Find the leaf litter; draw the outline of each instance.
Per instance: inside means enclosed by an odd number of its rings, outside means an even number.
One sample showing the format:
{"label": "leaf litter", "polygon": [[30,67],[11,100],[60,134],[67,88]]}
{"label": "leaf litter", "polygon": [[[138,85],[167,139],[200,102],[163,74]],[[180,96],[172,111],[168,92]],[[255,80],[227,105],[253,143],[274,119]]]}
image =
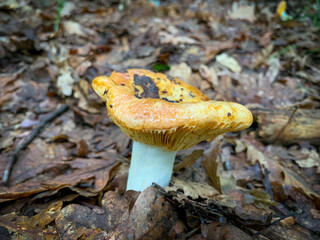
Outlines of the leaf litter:
{"label": "leaf litter", "polygon": [[[0,185],[0,232],[5,239],[240,239],[318,239],[320,232],[320,196],[319,121],[320,117],[319,78],[319,29],[316,24],[315,4],[307,8],[299,1],[287,2],[287,12],[294,19],[285,21],[276,14],[277,3],[250,1],[230,4],[213,1],[162,1],[157,5],[152,1],[138,1],[124,4],[122,0],[102,3],[98,1],[67,1],[62,9],[59,30],[54,32],[57,6],[53,2],[19,1],[4,1],[0,6],[0,34],[0,110],[0,174],[4,174],[9,158],[20,148],[7,185]],[[171,185],[165,189],[155,185],[140,193],[125,190],[131,146],[131,141],[109,119],[104,105],[89,86],[95,76],[135,67],[156,69],[177,77],[200,89],[212,99],[239,102],[251,109],[255,119],[251,128],[240,133],[229,133],[210,142],[203,142],[190,149],[178,152]],[[26,145],[21,145],[47,116],[64,104],[68,105],[69,109],[45,123]]]}

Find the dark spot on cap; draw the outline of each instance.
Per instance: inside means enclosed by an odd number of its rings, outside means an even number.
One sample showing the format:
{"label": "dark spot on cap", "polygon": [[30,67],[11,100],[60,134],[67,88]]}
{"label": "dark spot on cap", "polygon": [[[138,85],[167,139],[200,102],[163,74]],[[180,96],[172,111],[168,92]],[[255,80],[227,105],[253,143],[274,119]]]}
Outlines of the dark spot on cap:
{"label": "dark spot on cap", "polygon": [[103,94],[103,96],[107,94],[108,92],[108,90],[105,90]]}
{"label": "dark spot on cap", "polygon": [[182,92],[184,89],[185,88],[181,88]]}
{"label": "dark spot on cap", "polygon": [[189,93],[189,94],[193,99],[195,96],[192,92],[191,90]]}
{"label": "dark spot on cap", "polygon": [[136,74],[134,76],[134,85],[138,86],[138,85],[142,87],[143,91],[143,92],[139,94],[139,91],[136,87],[134,92],[142,98],[155,98],[159,99],[159,90],[152,78],[149,77],[144,75],[140,76]]}
{"label": "dark spot on cap", "polygon": [[232,114],[228,112],[227,116],[228,115],[229,118],[231,115]]}
{"label": "dark spot on cap", "polygon": [[112,106],[114,105],[109,105],[110,108],[114,107]]}
{"label": "dark spot on cap", "polygon": [[120,84],[121,86],[125,86],[125,84],[123,83]]}
{"label": "dark spot on cap", "polygon": [[181,99],[183,98],[179,99],[180,103],[183,99]]}
{"label": "dark spot on cap", "polygon": [[163,94],[167,94],[169,92],[166,91],[162,91]]}

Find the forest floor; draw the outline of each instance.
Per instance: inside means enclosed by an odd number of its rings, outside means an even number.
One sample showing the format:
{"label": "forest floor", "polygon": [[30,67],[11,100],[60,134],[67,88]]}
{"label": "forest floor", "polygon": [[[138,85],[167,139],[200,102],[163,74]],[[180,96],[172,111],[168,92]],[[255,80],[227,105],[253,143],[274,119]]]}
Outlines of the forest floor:
{"label": "forest floor", "polygon": [[[6,0],[0,2],[0,171],[3,180],[0,189],[0,239],[225,239],[320,239],[320,9],[311,1],[290,1],[286,9],[289,19],[285,19],[277,14],[278,1],[242,1],[242,5],[226,1],[120,1],[62,1]],[[202,142],[192,148],[178,152],[171,185],[164,189],[155,185],[141,192],[125,191],[132,142],[108,117],[105,105],[91,87],[92,78],[101,75],[108,75],[113,71],[125,71],[130,68],[149,69],[177,77],[198,88],[211,99],[238,102],[248,107],[253,112],[254,122],[249,129],[235,133],[228,133],[210,142]]]}

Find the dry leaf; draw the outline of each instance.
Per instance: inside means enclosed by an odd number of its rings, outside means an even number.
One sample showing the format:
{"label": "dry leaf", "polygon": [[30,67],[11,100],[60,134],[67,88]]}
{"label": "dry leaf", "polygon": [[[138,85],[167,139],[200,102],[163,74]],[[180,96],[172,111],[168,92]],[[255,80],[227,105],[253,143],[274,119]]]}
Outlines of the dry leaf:
{"label": "dry leaf", "polygon": [[294,160],[299,166],[300,167],[304,168],[317,167],[317,173],[320,174],[320,159],[319,155],[315,150],[311,150],[304,148],[301,151],[302,153],[307,155],[307,158],[305,159],[296,159]]}
{"label": "dry leaf", "polygon": [[280,66],[281,67],[279,58],[275,58],[271,57],[268,61],[269,68],[265,75],[266,78],[269,82],[271,84],[274,82],[280,70]]}
{"label": "dry leaf", "polygon": [[204,198],[211,198],[214,196],[219,194],[219,192],[211,186],[204,183],[192,182],[188,182],[174,178],[171,180],[175,183],[173,185],[165,188],[166,193],[167,192],[174,191],[183,190],[184,194],[185,195],[193,199],[198,199],[199,197]]}
{"label": "dry leaf", "polygon": [[72,71],[70,67],[64,67],[66,68],[62,68],[60,72],[60,75],[57,80],[57,85],[61,92],[66,96],[71,96],[72,94],[72,86],[75,81],[73,77],[72,76]]}
{"label": "dry leaf", "polygon": [[75,204],[71,204],[63,208],[60,213],[56,220],[57,228],[58,232],[65,238],[72,229],[77,232],[83,228],[86,231],[97,229],[101,229],[101,231],[110,232],[119,224],[124,220],[128,218],[129,214],[129,206],[131,199],[135,199],[135,194],[120,196],[117,192],[109,191],[105,193],[102,199],[102,206],[101,208],[97,206],[91,209],[86,206]]}
{"label": "dry leaf", "polygon": [[191,167],[203,154],[203,150],[195,150],[189,155],[185,156],[183,160],[179,163],[174,165],[173,171],[177,171],[181,169],[182,168]]}
{"label": "dry leaf", "polygon": [[170,71],[168,73],[170,76],[179,78],[184,81],[187,82],[189,81],[192,71],[190,67],[185,63],[184,62],[177,65],[174,65],[170,66]]}
{"label": "dry leaf", "polygon": [[201,77],[209,82],[216,88],[219,86],[217,74],[214,68],[212,67],[210,67],[210,68],[205,65],[201,64],[199,68],[199,72],[201,76]]}
{"label": "dry leaf", "polygon": [[131,209],[129,217],[121,222],[114,231],[114,232],[119,234],[117,239],[127,239],[129,235],[134,239],[167,239],[170,231],[174,226],[176,221],[176,217],[171,206],[169,202],[164,199],[164,196],[157,197],[157,192],[152,186],[146,189],[139,195]]}
{"label": "dry leaf", "polygon": [[55,220],[58,215],[63,204],[63,202],[59,201],[49,205],[47,209],[44,210],[38,214],[33,216],[29,218],[25,216],[19,216],[15,213],[7,214],[9,215],[0,216],[0,225],[15,233],[17,238],[26,239],[24,238],[39,239],[59,239],[59,236],[55,228],[48,226],[51,222]]}
{"label": "dry leaf", "polygon": [[209,177],[211,183],[221,194],[222,189],[221,188],[220,178],[219,167],[219,155],[221,148],[221,142],[216,143],[216,141],[215,141],[211,143],[211,150],[209,154],[204,156],[204,161],[203,159],[202,164],[206,172]]}
{"label": "dry leaf", "polygon": [[70,21],[64,21],[64,23],[63,23],[65,31],[70,35],[74,35],[73,34],[80,36],[85,36],[85,32],[83,31],[81,26],[78,22]]}
{"label": "dry leaf", "polygon": [[160,31],[158,34],[159,39],[161,44],[170,44],[174,45],[181,44],[198,44],[199,42],[194,39],[191,38],[186,36],[180,36],[174,35],[170,33],[164,31]]}
{"label": "dry leaf", "polygon": [[236,2],[233,2],[231,12],[230,10],[228,15],[230,19],[239,20],[246,20],[250,22],[254,22],[256,19],[254,12],[254,6],[244,6],[240,5]]}
{"label": "dry leaf", "polygon": [[240,73],[241,71],[241,67],[236,59],[227,55],[226,53],[222,53],[222,54],[216,56],[216,61],[222,65],[226,67],[232,71],[236,73]]}

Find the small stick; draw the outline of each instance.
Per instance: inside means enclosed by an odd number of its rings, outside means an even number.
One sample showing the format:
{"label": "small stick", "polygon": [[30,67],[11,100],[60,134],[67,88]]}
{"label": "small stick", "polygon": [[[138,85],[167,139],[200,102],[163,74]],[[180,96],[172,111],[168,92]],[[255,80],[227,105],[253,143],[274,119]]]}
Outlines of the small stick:
{"label": "small stick", "polygon": [[295,107],[289,118],[287,122],[278,133],[271,142],[271,144],[275,143],[276,141],[283,132],[288,125],[289,125],[292,120],[295,113],[298,109],[299,108]]}
{"label": "small stick", "polygon": [[298,210],[288,215],[281,217],[278,219],[274,221],[267,226],[262,230],[257,232],[251,237],[255,238],[259,237],[258,236],[262,234],[262,236],[264,232],[270,227],[274,225],[287,218],[291,217],[295,217],[303,212],[301,211],[303,210],[299,209]]}
{"label": "small stick", "polygon": [[18,147],[14,149],[13,153],[10,157],[5,170],[3,174],[2,182],[4,185],[8,185],[9,180],[13,166],[17,160],[18,158],[19,153],[31,143],[35,137],[39,135],[44,126],[63,113],[69,108],[69,105],[63,105],[55,111],[49,114],[43,119],[40,122],[38,126],[34,128],[31,132],[22,142]]}

